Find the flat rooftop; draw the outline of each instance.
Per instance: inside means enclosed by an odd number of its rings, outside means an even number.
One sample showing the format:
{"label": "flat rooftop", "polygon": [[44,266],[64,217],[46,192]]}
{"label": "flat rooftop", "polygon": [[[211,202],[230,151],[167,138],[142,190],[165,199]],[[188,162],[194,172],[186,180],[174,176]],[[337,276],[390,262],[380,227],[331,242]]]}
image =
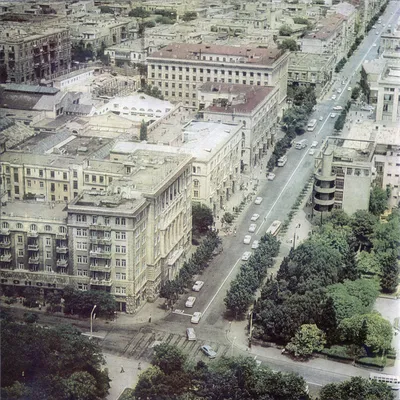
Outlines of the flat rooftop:
{"label": "flat rooftop", "polygon": [[330,137],[328,140],[328,151],[333,149],[333,163],[366,163],[370,164],[374,153],[375,144],[371,141],[367,140],[352,140],[337,138]]}
{"label": "flat rooftop", "polygon": [[66,203],[48,202],[26,201],[20,201],[16,200],[16,201],[9,202],[1,207],[2,217],[6,216],[11,217],[32,218],[38,220],[38,222],[51,220],[63,223],[67,222]]}
{"label": "flat rooftop", "polygon": [[395,122],[392,123],[388,121],[380,122],[376,122],[369,120],[365,120],[359,124],[352,124],[350,131],[347,138],[355,140],[360,140],[364,139],[373,141],[378,144],[383,144],[387,145],[400,146],[400,125]]}
{"label": "flat rooftop", "polygon": [[318,27],[316,32],[311,32],[304,36],[305,39],[314,39],[325,40],[334,35],[345,18],[344,16],[337,14],[328,17],[323,19],[318,23]]}
{"label": "flat rooftop", "polygon": [[276,47],[266,48],[262,48],[246,46],[242,47],[211,44],[201,44],[175,43],[167,46],[161,50],[153,53],[148,57],[148,61],[155,59],[168,59],[175,60],[180,59],[198,61],[206,61],[203,57],[214,55],[219,56],[224,56],[229,57],[224,62],[228,63],[232,62],[237,63],[256,65],[265,65],[270,66],[282,56],[284,52]]}

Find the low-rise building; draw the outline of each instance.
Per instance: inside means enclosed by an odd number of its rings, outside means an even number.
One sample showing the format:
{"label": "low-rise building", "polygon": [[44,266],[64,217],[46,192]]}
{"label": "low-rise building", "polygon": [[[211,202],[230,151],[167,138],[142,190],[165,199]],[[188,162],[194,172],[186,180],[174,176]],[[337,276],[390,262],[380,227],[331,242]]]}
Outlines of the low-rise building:
{"label": "low-rise building", "polygon": [[315,90],[316,96],[320,96],[324,91],[329,83],[331,81],[336,59],[335,55],[331,53],[325,54],[312,54],[300,52],[293,52],[290,54],[288,76],[288,85],[305,86],[312,86]]}
{"label": "low-rise building", "polygon": [[364,140],[351,140],[329,137],[324,143],[321,149],[315,159],[315,169],[313,195],[312,199],[313,205],[313,215],[329,212],[335,209],[341,209],[350,215],[354,213],[358,210],[368,210],[369,206],[370,188],[372,180],[373,160],[375,145],[374,141]]}
{"label": "low-rise building", "polygon": [[175,43],[168,46],[148,57],[148,83],[159,88],[166,99],[182,103],[187,108],[198,108],[197,90],[200,85],[206,82],[240,84],[260,86],[278,86],[279,106],[283,108],[283,103],[286,98],[287,84],[287,74],[289,53],[275,48],[240,47],[200,44]]}
{"label": "low-rise building", "polygon": [[260,163],[263,156],[274,143],[275,128],[278,120],[278,111],[279,95],[277,87],[254,86],[223,83],[213,83],[209,82],[203,84],[199,89],[198,95],[199,103],[199,108],[202,113],[204,121],[210,121],[228,123],[236,123],[242,126],[243,136],[241,151],[241,170],[251,171],[254,166]]}

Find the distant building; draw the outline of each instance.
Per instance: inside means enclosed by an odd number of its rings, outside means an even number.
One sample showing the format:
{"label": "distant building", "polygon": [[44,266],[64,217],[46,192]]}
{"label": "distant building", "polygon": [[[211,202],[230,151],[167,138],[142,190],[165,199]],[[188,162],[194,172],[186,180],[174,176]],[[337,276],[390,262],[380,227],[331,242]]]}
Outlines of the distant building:
{"label": "distant building", "polygon": [[187,108],[198,108],[197,91],[200,85],[206,82],[242,84],[261,86],[278,86],[279,108],[286,98],[288,61],[289,53],[275,48],[240,47],[216,45],[175,43],[167,46],[148,57],[148,83],[159,88],[166,99],[177,102],[181,102]]}
{"label": "distant building", "polygon": [[370,189],[372,178],[373,159],[375,145],[373,141],[361,140],[348,140],[329,137],[325,142],[319,153],[315,159],[315,168],[313,198],[313,211],[314,215],[321,213],[329,212],[335,209],[341,209],[350,215],[359,210],[368,210],[369,205]]}
{"label": "distant building", "polygon": [[2,77],[4,82],[31,84],[38,83],[43,79],[47,79],[55,74],[66,71],[70,68],[71,60],[71,46],[70,33],[67,28],[51,28],[47,29],[42,26],[36,25],[19,25],[7,23],[3,25],[0,34],[0,65],[5,66],[6,73],[6,77]]}

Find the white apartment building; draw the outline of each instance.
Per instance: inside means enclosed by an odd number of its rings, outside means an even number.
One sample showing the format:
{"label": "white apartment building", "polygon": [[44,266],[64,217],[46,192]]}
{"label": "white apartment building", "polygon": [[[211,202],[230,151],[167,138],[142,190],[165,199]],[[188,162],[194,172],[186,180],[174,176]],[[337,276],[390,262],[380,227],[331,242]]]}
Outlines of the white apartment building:
{"label": "white apartment building", "polygon": [[261,48],[248,46],[240,47],[219,45],[174,43],[148,57],[148,83],[159,88],[166,99],[177,102],[181,102],[187,108],[198,108],[197,90],[201,84],[208,82],[255,85],[256,86],[277,86],[279,93],[279,103],[281,107],[286,97],[289,53],[273,47],[269,48]]}
{"label": "white apartment building", "polygon": [[254,86],[222,83],[224,84],[218,84],[209,82],[204,84],[198,89],[199,108],[202,112],[204,121],[210,121],[228,123],[235,123],[241,125],[244,135],[242,140],[241,155],[241,171],[251,170],[253,166],[259,163],[266,152],[274,143],[275,128],[278,120],[278,114],[279,92],[277,87]]}

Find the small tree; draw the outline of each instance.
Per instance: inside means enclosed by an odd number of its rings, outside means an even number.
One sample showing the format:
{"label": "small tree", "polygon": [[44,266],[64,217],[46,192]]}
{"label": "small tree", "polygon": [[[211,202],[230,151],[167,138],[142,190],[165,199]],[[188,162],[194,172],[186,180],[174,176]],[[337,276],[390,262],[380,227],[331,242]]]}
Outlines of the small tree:
{"label": "small tree", "polygon": [[294,32],[293,31],[291,27],[287,25],[283,25],[279,30],[279,35],[282,36],[292,36],[290,35]]}
{"label": "small tree", "polygon": [[140,140],[142,141],[147,140],[147,125],[143,119],[140,128]]}
{"label": "small tree", "polygon": [[194,203],[192,206],[192,222],[193,228],[199,232],[199,233],[203,233],[207,232],[212,225],[214,221],[211,209],[205,205]]}
{"label": "small tree", "polygon": [[228,212],[225,212],[223,216],[223,219],[226,223],[231,224],[234,220],[234,215]]}
{"label": "small tree", "polygon": [[369,211],[373,214],[377,216],[381,215],[386,209],[387,207],[387,201],[388,199],[386,190],[384,190],[378,187],[379,186],[374,186],[370,192]]}
{"label": "small tree", "polygon": [[321,351],[326,343],[325,334],[314,324],[303,324],[292,339],[285,348],[296,357],[300,357],[307,358],[311,356],[314,351]]}
{"label": "small tree", "polygon": [[358,86],[354,87],[351,94],[351,98],[354,100],[357,100],[360,94],[361,90],[362,89]]}
{"label": "small tree", "polygon": [[150,13],[147,11],[142,7],[137,7],[133,9],[128,13],[128,16],[132,17],[141,18],[146,18],[150,16]]}
{"label": "small tree", "polygon": [[197,18],[197,13],[195,12],[184,12],[186,13],[182,16],[182,20],[186,22],[194,20]]}
{"label": "small tree", "polygon": [[292,51],[296,51],[298,50],[298,46],[296,40],[292,39],[284,39],[278,46],[278,48],[286,50],[286,49]]}

